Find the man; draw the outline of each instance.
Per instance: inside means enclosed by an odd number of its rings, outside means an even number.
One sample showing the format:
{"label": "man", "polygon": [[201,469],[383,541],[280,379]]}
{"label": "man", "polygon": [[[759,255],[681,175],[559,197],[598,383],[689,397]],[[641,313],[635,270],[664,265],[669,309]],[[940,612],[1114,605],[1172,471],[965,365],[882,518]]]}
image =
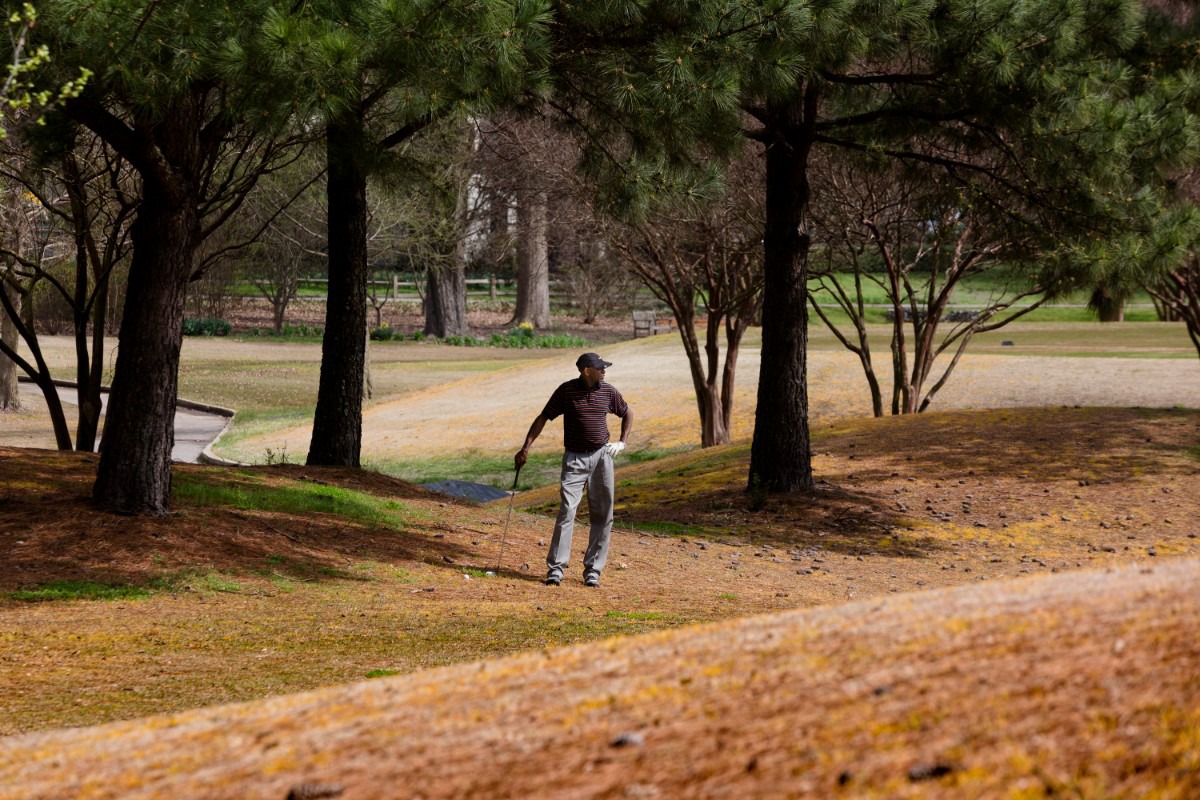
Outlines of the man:
{"label": "man", "polygon": [[[547,558],[546,585],[559,586],[568,563],[576,511],[586,484],[588,494],[590,525],[589,542],[584,559],[584,584],[588,587],[597,587],[606,562],[613,520],[614,476],[613,458],[624,448],[632,428],[633,413],[617,389],[603,380],[611,362],[604,361],[595,353],[585,353],[575,362],[581,376],[559,386],[529,428],[523,447],[516,454],[514,460],[517,470],[526,463],[529,450],[547,422],[562,415],[564,419],[564,452],[561,471],[561,502]],[[622,419],[619,442],[610,442],[606,416],[609,412]]]}

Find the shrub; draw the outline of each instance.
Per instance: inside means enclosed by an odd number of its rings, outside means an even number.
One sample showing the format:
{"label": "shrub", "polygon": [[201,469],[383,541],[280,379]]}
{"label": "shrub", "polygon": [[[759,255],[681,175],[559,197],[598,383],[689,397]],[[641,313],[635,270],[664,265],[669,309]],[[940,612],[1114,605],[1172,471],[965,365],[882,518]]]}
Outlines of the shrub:
{"label": "shrub", "polygon": [[226,320],[214,318],[185,318],[183,325],[183,336],[225,336],[231,334],[232,326]]}
{"label": "shrub", "polygon": [[[384,325],[372,329],[369,334],[369,338],[374,341],[388,341],[397,338],[397,333],[391,328],[389,324],[385,323]],[[400,333],[398,337],[402,338],[404,334]]]}

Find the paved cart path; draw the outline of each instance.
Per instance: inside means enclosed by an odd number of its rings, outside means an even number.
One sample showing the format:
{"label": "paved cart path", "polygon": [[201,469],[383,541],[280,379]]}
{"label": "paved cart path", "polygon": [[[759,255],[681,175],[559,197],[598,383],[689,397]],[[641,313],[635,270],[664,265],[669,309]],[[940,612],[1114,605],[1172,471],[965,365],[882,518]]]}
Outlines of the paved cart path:
{"label": "paved cart path", "polygon": [[[558,383],[574,376],[574,352],[556,352],[543,360],[425,389],[366,409],[363,422],[363,459],[430,458],[455,451],[516,452],[530,423]],[[1200,404],[1200,359],[1170,359],[972,355],[966,354],[930,410],[1048,406],[1194,407]],[[694,445],[699,439],[698,417],[690,374],[677,336],[658,336],[605,347],[601,355],[614,363],[607,376],[637,411],[633,446],[660,448]],[[870,397],[857,358],[845,352],[810,351],[809,382],[812,425],[870,415]],[[740,352],[733,429],[735,441],[752,435],[760,359],[757,346]],[[301,452],[307,447],[312,427],[304,425],[242,441],[235,456],[251,460],[268,449]],[[535,447],[557,449],[561,444],[561,425],[549,425]],[[887,376],[883,375],[885,398],[890,398]]]}
{"label": "paved cart path", "polygon": [[[179,406],[176,411],[174,429],[175,441],[171,458],[176,462],[199,463],[201,453],[224,431],[229,419],[227,415]],[[41,389],[35,384],[22,382],[19,388],[23,403],[44,403]],[[77,389],[59,386],[57,391],[61,401],[66,405],[76,406],[78,402]],[[72,426],[72,436],[75,411],[67,410],[68,425]],[[102,396],[102,414],[106,410],[108,395],[106,391]]]}

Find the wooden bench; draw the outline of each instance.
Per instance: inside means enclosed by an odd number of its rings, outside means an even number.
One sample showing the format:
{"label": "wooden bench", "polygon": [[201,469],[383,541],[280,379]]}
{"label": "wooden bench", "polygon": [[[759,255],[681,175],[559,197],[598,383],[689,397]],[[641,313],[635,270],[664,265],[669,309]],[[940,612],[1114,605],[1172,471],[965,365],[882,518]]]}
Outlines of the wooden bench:
{"label": "wooden bench", "polygon": [[633,310],[632,316],[635,338],[663,333],[669,333],[676,329],[675,320],[669,311],[651,310]]}

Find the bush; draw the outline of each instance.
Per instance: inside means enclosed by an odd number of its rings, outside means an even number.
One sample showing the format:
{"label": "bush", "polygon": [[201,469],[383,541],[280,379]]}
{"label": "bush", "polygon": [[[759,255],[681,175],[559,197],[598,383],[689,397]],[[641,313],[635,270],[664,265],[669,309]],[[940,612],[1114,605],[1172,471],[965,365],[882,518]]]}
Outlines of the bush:
{"label": "bush", "polygon": [[223,319],[211,318],[199,319],[195,318],[185,318],[183,325],[183,336],[227,336],[232,332],[232,325]]}
{"label": "bush", "polygon": [[313,326],[303,325],[295,326],[285,323],[278,334],[271,328],[253,328],[248,331],[248,335],[258,337],[305,338],[321,337],[324,329],[320,326]]}
{"label": "bush", "polygon": [[369,334],[369,338],[373,341],[387,341],[397,339],[403,339],[403,333],[393,330],[389,324],[385,323],[384,325],[372,329]]}

